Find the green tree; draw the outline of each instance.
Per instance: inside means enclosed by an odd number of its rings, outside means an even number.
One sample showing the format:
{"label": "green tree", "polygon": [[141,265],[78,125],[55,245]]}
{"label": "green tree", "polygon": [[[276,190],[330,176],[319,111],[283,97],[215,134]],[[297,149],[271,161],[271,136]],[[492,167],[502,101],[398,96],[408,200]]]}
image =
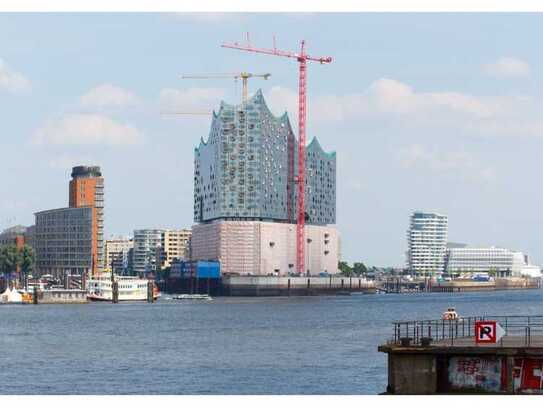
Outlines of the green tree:
{"label": "green tree", "polygon": [[341,275],[349,277],[353,275],[353,270],[350,265],[346,262],[341,261],[338,263],[338,267]]}
{"label": "green tree", "polygon": [[21,270],[21,280],[24,281],[27,276],[33,271],[35,263],[35,253],[31,246],[25,244],[20,251],[20,263],[19,263]]}
{"label": "green tree", "polygon": [[0,248],[0,271],[8,281],[8,284],[11,278],[11,273],[15,272],[17,267],[20,263],[21,256],[19,251],[14,243],[13,245],[5,245]]}
{"label": "green tree", "polygon": [[355,262],[354,264],[353,262],[353,267],[352,269],[354,274],[358,276],[365,275],[368,271],[367,267],[361,262]]}

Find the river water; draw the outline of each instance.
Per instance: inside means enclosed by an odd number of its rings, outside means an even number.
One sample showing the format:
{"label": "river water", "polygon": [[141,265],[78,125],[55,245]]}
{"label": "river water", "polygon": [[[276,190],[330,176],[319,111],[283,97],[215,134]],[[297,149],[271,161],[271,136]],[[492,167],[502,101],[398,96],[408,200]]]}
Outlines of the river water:
{"label": "river water", "polygon": [[161,300],[154,304],[139,303],[68,305],[0,305],[0,342],[2,354],[0,369],[0,394],[376,394],[386,389],[386,355],[377,352],[377,346],[391,336],[393,320],[438,318],[448,306],[455,306],[460,315],[497,315],[542,314],[543,290],[527,290],[453,294],[441,293],[336,296],[332,297],[248,298],[219,298],[206,302],[185,302]]}

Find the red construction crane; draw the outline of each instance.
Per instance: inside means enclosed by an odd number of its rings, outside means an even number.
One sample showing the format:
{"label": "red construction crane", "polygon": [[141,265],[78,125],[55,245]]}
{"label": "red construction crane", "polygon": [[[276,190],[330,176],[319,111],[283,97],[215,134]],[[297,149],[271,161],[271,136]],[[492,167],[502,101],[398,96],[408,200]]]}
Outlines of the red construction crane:
{"label": "red construction crane", "polygon": [[243,45],[236,42],[232,44],[221,44],[222,47],[272,55],[296,59],[299,64],[299,92],[298,115],[299,136],[298,143],[298,174],[294,181],[297,183],[297,222],[296,245],[296,264],[297,272],[302,275],[306,275],[305,264],[305,162],[306,154],[305,150],[306,138],[306,79],[307,61],[314,61],[323,64],[332,62],[332,57],[312,57],[306,54],[305,47],[305,41],[301,40],[301,48],[299,53],[287,51],[278,50],[275,45],[275,37],[273,49],[257,48],[252,46],[247,35],[247,44]]}

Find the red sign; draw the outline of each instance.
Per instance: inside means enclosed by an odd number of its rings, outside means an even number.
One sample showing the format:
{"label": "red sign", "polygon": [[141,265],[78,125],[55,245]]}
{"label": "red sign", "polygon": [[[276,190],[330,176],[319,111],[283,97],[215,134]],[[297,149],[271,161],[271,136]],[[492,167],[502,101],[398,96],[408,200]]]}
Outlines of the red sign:
{"label": "red sign", "polygon": [[495,321],[476,321],[475,324],[475,338],[476,344],[493,344],[497,343],[505,333],[502,327]]}

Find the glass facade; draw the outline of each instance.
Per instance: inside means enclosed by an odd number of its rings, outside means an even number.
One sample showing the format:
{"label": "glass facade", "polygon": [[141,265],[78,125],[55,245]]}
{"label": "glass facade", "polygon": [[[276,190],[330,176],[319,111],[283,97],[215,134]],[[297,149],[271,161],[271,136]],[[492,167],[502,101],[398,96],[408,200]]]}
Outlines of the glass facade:
{"label": "glass facade", "polygon": [[[266,104],[260,89],[251,99],[240,105],[230,105],[222,102],[218,113],[213,115],[210,133],[206,143],[203,139],[195,151],[194,196],[194,221],[204,222],[216,219],[243,219],[288,222],[295,222],[296,198],[294,179],[297,167],[297,144],[287,114],[277,117],[272,114]],[[335,153],[325,153],[315,139],[307,148],[306,211],[309,224],[335,224],[335,188],[336,158]]]}
{"label": "glass facade", "polygon": [[36,267],[39,274],[51,274],[57,277],[61,277],[66,273],[82,275],[92,269],[92,207],[79,207],[77,208],[63,208],[39,212],[35,214],[36,221],[33,242],[36,255]]}

